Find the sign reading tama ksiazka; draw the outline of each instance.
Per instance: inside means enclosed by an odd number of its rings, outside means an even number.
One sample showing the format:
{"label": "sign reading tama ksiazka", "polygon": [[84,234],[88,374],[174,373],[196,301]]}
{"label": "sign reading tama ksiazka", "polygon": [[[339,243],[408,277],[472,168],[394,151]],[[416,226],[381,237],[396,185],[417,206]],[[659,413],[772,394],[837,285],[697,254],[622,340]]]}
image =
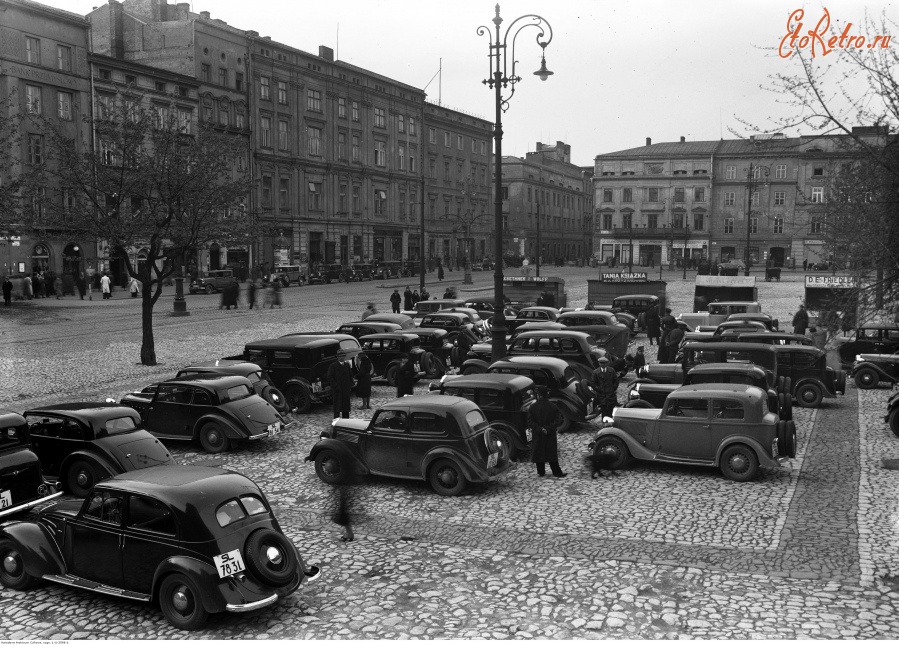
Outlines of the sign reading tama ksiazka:
{"label": "sign reading tama ksiazka", "polygon": [[648,275],[644,272],[636,272],[634,273],[600,273],[600,280],[604,282],[648,282]]}

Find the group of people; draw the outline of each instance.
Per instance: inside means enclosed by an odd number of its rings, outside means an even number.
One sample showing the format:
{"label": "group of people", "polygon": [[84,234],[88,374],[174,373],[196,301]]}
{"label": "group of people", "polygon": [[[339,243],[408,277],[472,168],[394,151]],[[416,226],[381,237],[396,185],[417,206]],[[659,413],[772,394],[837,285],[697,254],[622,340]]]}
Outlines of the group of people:
{"label": "group of people", "polygon": [[[365,353],[359,353],[357,360],[357,370],[354,376],[351,362],[338,360],[333,362],[328,369],[327,378],[331,385],[333,412],[334,418],[348,418],[353,394],[362,399],[360,410],[371,410],[370,400],[372,389],[372,362]],[[395,383],[397,391],[397,398],[414,393],[414,385],[418,378],[418,374],[412,355],[406,354],[402,359],[395,376]]]}
{"label": "group of people", "polygon": [[424,286],[420,294],[417,290],[412,290],[407,286],[401,297],[397,288],[390,297],[390,301],[393,313],[401,313],[400,305],[403,309],[408,311],[413,309],[416,303],[420,301],[425,301],[430,298],[430,294]]}
{"label": "group of people", "polygon": [[670,308],[665,308],[665,316],[660,316],[659,307],[655,306],[645,312],[645,325],[650,346],[655,343],[658,347],[657,358],[659,363],[671,363],[675,362],[679,347],[684,338],[684,332],[673,316]]}

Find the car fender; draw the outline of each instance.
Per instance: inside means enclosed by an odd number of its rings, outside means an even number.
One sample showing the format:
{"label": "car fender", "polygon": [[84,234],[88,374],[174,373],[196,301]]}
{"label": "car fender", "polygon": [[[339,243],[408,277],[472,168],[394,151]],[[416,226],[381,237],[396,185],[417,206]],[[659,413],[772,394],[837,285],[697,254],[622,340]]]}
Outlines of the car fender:
{"label": "car fender", "polygon": [[486,372],[489,368],[490,362],[475,358],[471,358],[464,361],[462,365],[463,372],[466,367],[473,366],[481,368]]}
{"label": "car fender", "polygon": [[655,460],[657,455],[638,442],[628,433],[618,428],[612,427],[607,427],[598,431],[593,440],[594,442],[604,437],[613,436],[623,441],[627,445],[628,450],[633,458],[643,460]]}
{"label": "car fender", "polygon": [[86,461],[102,471],[105,471],[106,475],[103,479],[125,472],[121,466],[104,455],[100,455],[89,450],[83,449],[74,452],[65,457],[59,471],[59,478],[61,479],[71,463],[76,460],[81,459]]}
{"label": "car fender", "polygon": [[580,405],[576,405],[566,398],[556,395],[551,394],[548,399],[553,403],[563,408],[567,411],[577,420],[583,421],[587,411],[587,407],[585,402]]}
{"label": "car fender", "polygon": [[0,537],[11,539],[16,545],[22,557],[27,573],[37,578],[47,575],[64,575],[66,571],[65,563],[59,548],[48,528],[39,523],[22,521],[9,523],[0,528]]}
{"label": "car fender", "polygon": [[215,568],[212,564],[185,555],[177,555],[166,559],[158,565],[154,574],[151,599],[158,603],[160,586],[165,576],[171,573],[180,573],[189,578],[198,588],[204,608],[211,613],[220,613],[225,611],[226,600],[218,589],[221,580]]}
{"label": "car fender", "polygon": [[852,377],[856,374],[859,369],[864,368],[870,368],[877,372],[882,379],[891,382],[896,382],[895,378],[884,371],[880,366],[873,362],[868,361],[864,361],[852,367]]}
{"label": "car fender", "polygon": [[515,444],[511,447],[517,450],[523,450],[528,448],[528,443],[524,441],[523,435],[525,434],[524,429],[520,430],[510,423],[506,421],[494,421],[489,423],[490,427],[495,428],[500,431],[510,435],[514,443]]}
{"label": "car fender", "polygon": [[303,461],[314,462],[319,452],[325,449],[331,449],[336,451],[343,457],[347,459],[347,464],[352,466],[354,473],[360,475],[370,474],[370,471],[358,454],[350,448],[343,441],[331,438],[322,438],[315,443],[310,451],[310,453]]}
{"label": "car fender", "polygon": [[305,387],[308,391],[314,402],[320,402],[321,398],[314,390],[312,383],[306,379],[298,377],[293,377],[284,382],[283,388],[278,388],[285,392],[287,388],[293,385],[297,385]]}
{"label": "car fender", "polygon": [[820,387],[825,398],[831,398],[836,396],[836,393],[831,384],[825,382],[818,378],[812,377],[800,377],[792,386],[794,394],[799,387],[805,384],[812,383]]}
{"label": "car fender", "polygon": [[450,459],[459,465],[466,479],[471,482],[485,481],[486,463],[481,473],[469,456],[447,447],[439,447],[426,454],[422,460],[420,468],[420,473],[421,479],[427,481],[429,468],[436,461],[442,458],[446,458]]}
{"label": "car fender", "polygon": [[199,432],[205,423],[210,422],[215,422],[224,428],[225,434],[229,439],[246,439],[250,432],[246,430],[239,430],[231,420],[224,417],[212,414],[206,414],[199,418],[195,424],[193,430],[193,440],[199,440]]}
{"label": "car fender", "polygon": [[720,465],[720,459],[724,450],[731,445],[736,444],[744,444],[752,448],[755,452],[760,466],[776,468],[782,466],[781,463],[769,456],[769,450],[764,447],[756,440],[749,437],[733,436],[723,440],[719,446],[715,458],[715,466]]}

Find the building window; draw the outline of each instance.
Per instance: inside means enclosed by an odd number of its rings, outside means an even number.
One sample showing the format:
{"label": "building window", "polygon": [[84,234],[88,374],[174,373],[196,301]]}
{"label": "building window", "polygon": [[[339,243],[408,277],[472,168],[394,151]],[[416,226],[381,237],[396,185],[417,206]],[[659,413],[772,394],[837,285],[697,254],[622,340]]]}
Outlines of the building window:
{"label": "building window", "polygon": [[224,68],[220,68],[218,75],[218,81],[219,85],[227,87],[228,85],[228,70]]}
{"label": "building window", "polygon": [[409,120],[408,127],[408,134],[411,136],[416,136],[416,122],[414,117],[409,117],[408,122]]}
{"label": "building window", "polygon": [[26,95],[26,108],[28,113],[39,115],[41,114],[41,87],[30,85],[25,85]]}
{"label": "building window", "polygon": [[628,229],[632,228],[632,213],[628,212],[626,213],[622,213],[622,228]]}
{"label": "building window", "polygon": [[157,105],[154,106],[155,118],[155,128],[160,130],[168,128],[169,119],[168,118],[168,107]]}
{"label": "building window", "polygon": [[280,150],[289,150],[289,126],[288,122],[283,120],[279,120],[278,145]]}
{"label": "building window", "polygon": [[[685,190],[682,186],[674,189],[674,194],[673,201],[676,203],[683,203],[685,200]],[[654,199],[650,201],[655,201]]]}
{"label": "building window", "polygon": [[240,171],[246,171],[248,166],[246,157],[240,154],[237,158],[237,169]]}
{"label": "building window", "polygon": [[436,130],[435,128],[429,127],[429,143],[433,144],[437,144]]}
{"label": "building window", "polygon": [[25,36],[26,62],[39,65],[40,63],[40,40],[36,38]]}
{"label": "building window", "polygon": [[359,116],[359,101],[353,101],[351,106],[352,110],[352,120],[356,122],[360,121]]}
{"label": "building window", "polygon": [[751,217],[749,221],[749,232],[753,234],[758,234],[758,217]]}
{"label": "building window", "polygon": [[243,73],[235,73],[235,89],[238,91],[243,91]]}
{"label": "building window", "polygon": [[754,191],[751,195],[751,205],[754,206],[758,206],[759,204],[759,193]]}
{"label": "building window", "polygon": [[382,141],[374,141],[374,165],[383,167],[386,166],[386,142]]}
{"label": "building window", "polygon": [[701,187],[695,187],[694,190],[693,202],[706,202],[705,195],[705,189]]}
{"label": "building window", "polygon": [[777,234],[782,234],[784,226],[784,218],[779,216],[775,216],[773,220],[773,232]]}
{"label": "building window", "polygon": [[347,202],[348,196],[347,192],[348,186],[346,183],[339,183],[338,207],[338,211],[345,214],[348,210],[348,204]]}
{"label": "building window", "polygon": [[338,97],[338,118],[346,118],[346,97]]}
{"label": "building window", "polygon": [[312,89],[307,89],[307,108],[309,111],[322,112],[321,95],[321,91]]}
{"label": "building window", "polygon": [[724,206],[731,206],[735,205],[735,192],[724,192]]}
{"label": "building window", "polygon": [[429,168],[429,172],[428,177],[436,180],[436,160],[433,158],[429,158],[428,166]]}
{"label": "building window", "polygon": [[209,83],[210,79],[211,69],[209,64],[202,63],[201,66],[201,81]]}
{"label": "building window", "polygon": [[405,146],[400,145],[398,149],[398,164],[399,170],[405,170]]}
{"label": "building window", "polygon": [[774,191],[774,205],[785,205],[785,191]]}
{"label": "building window", "polygon": [[813,234],[821,234],[823,231],[823,222],[822,218],[818,217],[814,217],[811,221],[811,225],[810,232]]}
{"label": "building window", "polygon": [[270,78],[265,76],[260,76],[260,98],[263,100],[270,100]]}
{"label": "building window", "polygon": [[481,151],[481,155],[487,156],[487,142],[483,141],[482,141],[480,145]]}
{"label": "building window", "polygon": [[71,48],[67,46],[57,45],[57,65],[59,70],[67,72],[70,72],[72,68],[71,61],[72,61],[71,54]]}
{"label": "building window", "polygon": [[409,171],[414,174],[417,170],[416,165],[416,158],[413,153],[414,151],[410,149],[409,162]]}
{"label": "building window", "polygon": [[399,133],[405,133],[405,115],[397,115],[397,128]]}
{"label": "building window", "polygon": [[29,162],[32,164],[41,164],[43,160],[44,140],[43,135],[35,134],[29,134]]}
{"label": "building window", "polygon": [[471,140],[471,153],[476,155],[477,151],[477,142],[473,137]]}
{"label": "building window", "polygon": [[100,140],[101,163],[105,165],[115,165],[116,161],[115,152],[113,145],[109,140]]}
{"label": "building window", "polygon": [[660,202],[660,188],[648,188],[648,202]]}
{"label": "building window", "polygon": [[824,187],[812,187],[812,196],[811,203],[824,203]]}
{"label": "building window", "polygon": [[462,150],[464,149],[463,142],[463,135],[457,135],[457,148],[458,150]]}
{"label": "building window", "polygon": [[457,171],[456,175],[457,181],[462,182],[464,175],[464,164],[460,160],[457,164]]}
{"label": "building window", "polygon": [[374,110],[374,127],[386,128],[386,117],[385,108],[375,107]]}
{"label": "building window", "polygon": [[754,179],[758,179],[760,178],[761,166],[756,165],[752,167],[752,178]]}
{"label": "building window", "polygon": [[736,179],[736,166],[732,165],[728,165],[725,169],[725,179]]}
{"label": "building window", "polygon": [[382,217],[386,215],[387,205],[387,194],[385,190],[379,189],[374,189],[374,215]]}
{"label": "building window", "polygon": [[602,213],[602,229],[607,231],[613,229],[613,217],[612,213]]}
{"label": "building window", "polygon": [[734,218],[724,218],[724,234],[734,234]]}
{"label": "building window", "polygon": [[451,136],[449,132],[445,132],[444,135],[444,146],[447,147],[451,147]]}
{"label": "building window", "polygon": [[322,129],[311,127],[307,129],[308,135],[308,153],[312,156],[322,156]]}
{"label": "building window", "polygon": [[58,119],[68,121],[72,120],[72,94],[61,91],[57,93],[58,103]]}
{"label": "building window", "polygon": [[786,179],[786,171],[787,167],[786,164],[779,164],[775,166],[775,179]]}
{"label": "building window", "polygon": [[289,177],[280,176],[279,179],[279,209],[286,210],[290,208],[290,181]]}
{"label": "building window", "polygon": [[359,135],[352,135],[352,161],[360,161],[360,140]]}
{"label": "building window", "polygon": [[358,185],[354,185],[352,189],[352,202],[353,212],[358,214],[361,210],[361,187]]}
{"label": "building window", "polygon": [[261,146],[270,148],[272,147],[271,136],[271,118],[267,117],[261,117]]}
{"label": "building window", "polygon": [[704,213],[695,213],[693,219],[693,226],[694,230],[701,231],[704,229]]}
{"label": "building window", "polygon": [[622,202],[629,203],[633,202],[633,188],[622,188]]}
{"label": "building window", "polygon": [[319,182],[308,182],[308,209],[318,211],[322,209],[322,184]]}
{"label": "building window", "polygon": [[346,159],[346,132],[338,132],[338,159]]}
{"label": "building window", "polygon": [[819,177],[823,177],[824,175],[824,167],[822,166],[815,166],[813,169],[812,176]]}
{"label": "building window", "polygon": [[223,126],[228,126],[230,122],[230,111],[228,105],[220,103],[219,106],[219,124]]}
{"label": "building window", "polygon": [[236,113],[236,120],[235,124],[237,128],[243,129],[245,126],[245,116],[242,108],[237,108]]}
{"label": "building window", "polygon": [[184,108],[178,108],[178,127],[180,132],[186,134],[190,134],[191,130],[192,111]]}
{"label": "building window", "polygon": [[406,221],[406,193],[400,190],[399,195],[399,219],[402,223]]}
{"label": "building window", "polygon": [[609,188],[605,188],[603,191],[603,202],[608,203],[613,203],[613,189]]}
{"label": "building window", "polygon": [[451,176],[450,163],[448,160],[444,160],[444,168],[443,179],[446,181],[451,181]]}

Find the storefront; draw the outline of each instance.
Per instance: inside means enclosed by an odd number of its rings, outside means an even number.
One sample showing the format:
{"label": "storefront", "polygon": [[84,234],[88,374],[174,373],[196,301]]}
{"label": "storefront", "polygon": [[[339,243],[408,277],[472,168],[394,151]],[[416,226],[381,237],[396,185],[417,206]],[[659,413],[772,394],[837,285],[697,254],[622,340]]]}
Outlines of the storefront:
{"label": "storefront", "polygon": [[403,246],[403,230],[399,228],[373,227],[373,258],[382,261],[395,261],[404,259]]}

